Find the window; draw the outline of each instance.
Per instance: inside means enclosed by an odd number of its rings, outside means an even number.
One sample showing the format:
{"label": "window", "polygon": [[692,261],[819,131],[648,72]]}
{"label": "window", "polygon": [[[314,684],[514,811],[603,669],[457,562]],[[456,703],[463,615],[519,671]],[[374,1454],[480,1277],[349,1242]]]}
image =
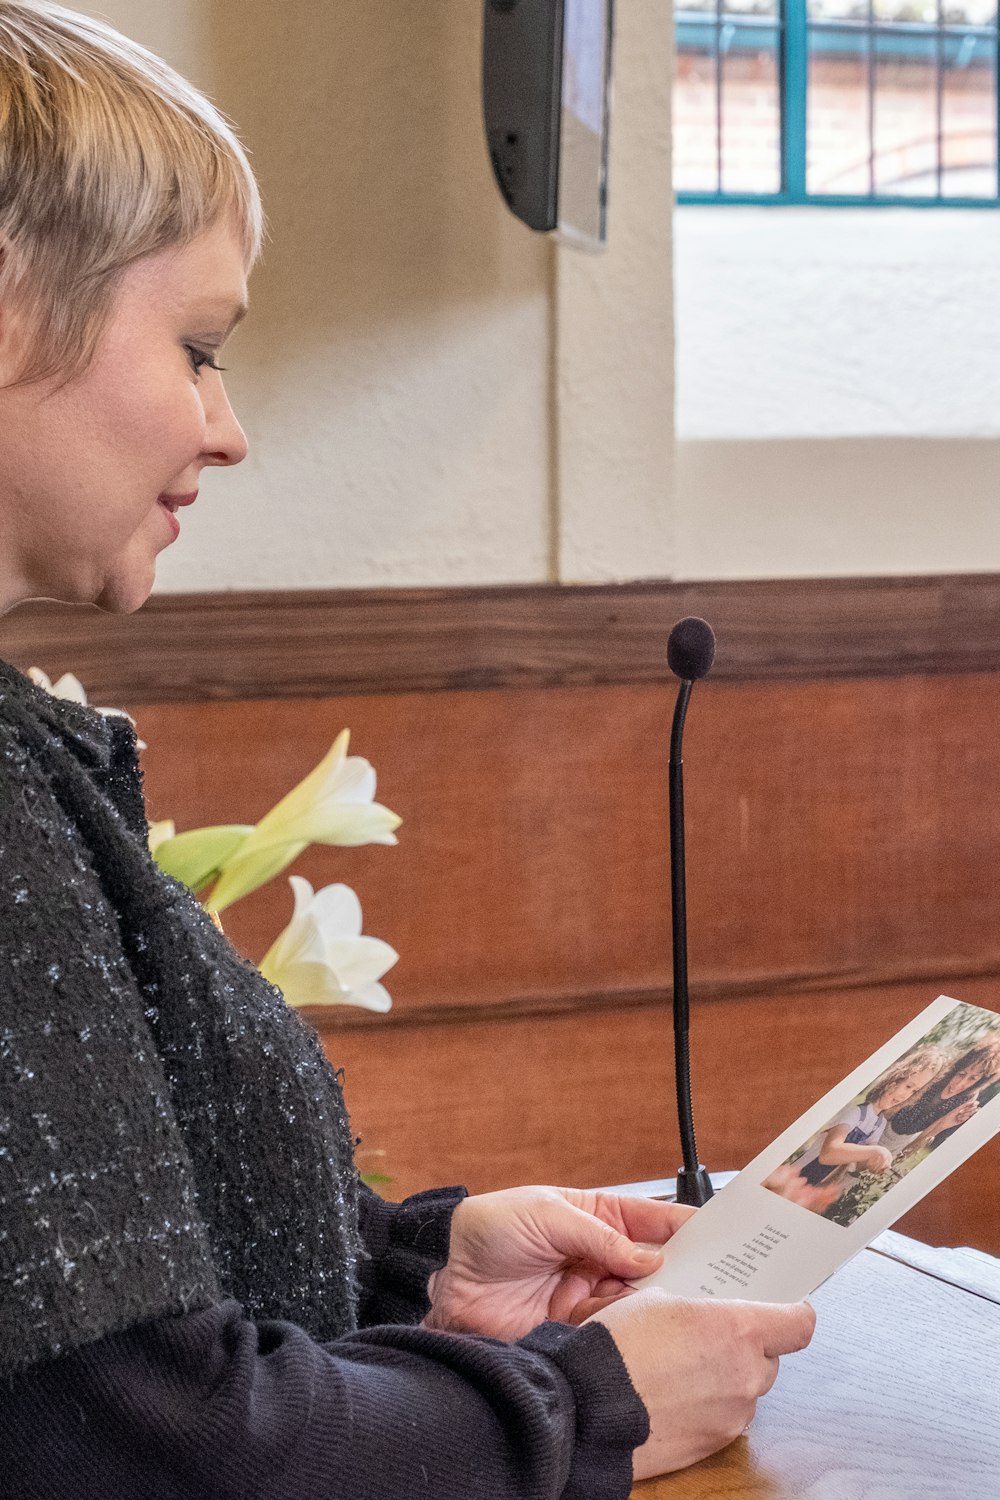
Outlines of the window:
{"label": "window", "polygon": [[998,30],[996,0],[686,0],[675,13],[677,50],[674,103],[674,181],[679,201],[854,204],[885,203],[997,206],[998,202]]}

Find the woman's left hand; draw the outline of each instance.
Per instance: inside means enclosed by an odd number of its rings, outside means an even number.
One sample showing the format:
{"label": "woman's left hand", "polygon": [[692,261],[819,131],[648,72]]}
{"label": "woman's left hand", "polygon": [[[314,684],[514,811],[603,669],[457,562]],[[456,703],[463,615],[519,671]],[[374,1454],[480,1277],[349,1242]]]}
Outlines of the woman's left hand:
{"label": "woman's left hand", "polygon": [[963,1103],[952,1110],[936,1122],[933,1128],[933,1137],[937,1137],[945,1131],[965,1123],[974,1117],[979,1109],[978,1099],[974,1098]]}
{"label": "woman's left hand", "polygon": [[650,1275],[662,1262],[661,1252],[645,1250],[636,1241],[663,1244],[696,1209],[654,1200],[566,1188],[531,1186],[473,1196],[460,1203],[453,1215],[448,1263],[432,1276],[429,1289],[432,1307],[424,1322],[430,1328],[485,1334],[507,1340],[518,1339],[546,1319],[577,1323],[599,1306],[629,1292],[628,1282]]}

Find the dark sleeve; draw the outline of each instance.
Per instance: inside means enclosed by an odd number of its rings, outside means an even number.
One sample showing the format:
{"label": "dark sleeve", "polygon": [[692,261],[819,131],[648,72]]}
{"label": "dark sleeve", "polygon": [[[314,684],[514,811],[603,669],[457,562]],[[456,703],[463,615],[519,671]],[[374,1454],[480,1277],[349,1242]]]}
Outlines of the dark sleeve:
{"label": "dark sleeve", "polygon": [[413,1195],[399,1203],[386,1202],[364,1183],[359,1184],[359,1225],[367,1257],[360,1260],[359,1324],[364,1327],[374,1324],[413,1324],[421,1321],[430,1308],[427,1290],[430,1275],[444,1264],[448,1257],[451,1221],[455,1208],[468,1194],[463,1187],[440,1188]]}
{"label": "dark sleeve", "polygon": [[19,1375],[0,1389],[0,1453],[7,1500],[278,1500],[628,1500],[632,1449],[648,1435],[648,1418],[604,1325],[544,1324],[516,1344],[407,1327],[376,1327],[321,1345],[287,1321],[251,1322],[232,1299],[207,1310],[158,1320],[96,1342]]}

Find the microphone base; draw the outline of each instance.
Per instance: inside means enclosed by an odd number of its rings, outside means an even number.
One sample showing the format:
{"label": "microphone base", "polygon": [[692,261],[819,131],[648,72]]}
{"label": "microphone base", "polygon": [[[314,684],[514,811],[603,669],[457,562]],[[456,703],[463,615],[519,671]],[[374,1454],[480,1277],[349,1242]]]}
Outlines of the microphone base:
{"label": "microphone base", "polygon": [[676,1202],[685,1205],[702,1206],[713,1196],[714,1192],[708,1171],[700,1164],[697,1168],[689,1169],[682,1166],[678,1169],[676,1181]]}

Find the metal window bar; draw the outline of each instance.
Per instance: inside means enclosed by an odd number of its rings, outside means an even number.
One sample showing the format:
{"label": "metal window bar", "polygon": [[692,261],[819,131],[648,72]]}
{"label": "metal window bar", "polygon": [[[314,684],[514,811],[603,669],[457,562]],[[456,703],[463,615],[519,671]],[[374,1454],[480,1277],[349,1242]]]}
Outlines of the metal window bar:
{"label": "metal window bar", "polygon": [[797,201],[804,199],[807,193],[807,132],[808,48],[806,0],[796,3],[791,0],[783,0],[778,14],[781,22],[779,68],[782,147],[781,183],[783,192]]}
{"label": "metal window bar", "polygon": [[943,138],[944,74],[944,17],[942,0],[937,1],[937,29],[934,52],[935,57],[936,169],[935,177],[936,185],[936,194],[939,199],[944,197],[943,166],[944,152]]}
{"label": "metal window bar", "polygon": [[868,0],[867,27],[865,37],[866,60],[867,114],[868,144],[868,191],[870,196],[875,197],[875,107],[877,76],[874,6],[873,0]]}
{"label": "metal window bar", "polygon": [[723,163],[722,159],[723,125],[723,111],[724,107],[721,42],[722,18],[722,0],[716,0],[716,6],[713,30],[713,50],[715,93],[716,170],[716,192],[721,195],[723,191]]}
{"label": "metal window bar", "polygon": [[[994,101],[996,112],[995,118],[996,138],[1000,143],[1000,4],[995,18],[996,26],[996,34],[993,57]],[[1000,149],[998,149],[996,167],[996,176],[995,187],[998,199],[1000,201]]]}

